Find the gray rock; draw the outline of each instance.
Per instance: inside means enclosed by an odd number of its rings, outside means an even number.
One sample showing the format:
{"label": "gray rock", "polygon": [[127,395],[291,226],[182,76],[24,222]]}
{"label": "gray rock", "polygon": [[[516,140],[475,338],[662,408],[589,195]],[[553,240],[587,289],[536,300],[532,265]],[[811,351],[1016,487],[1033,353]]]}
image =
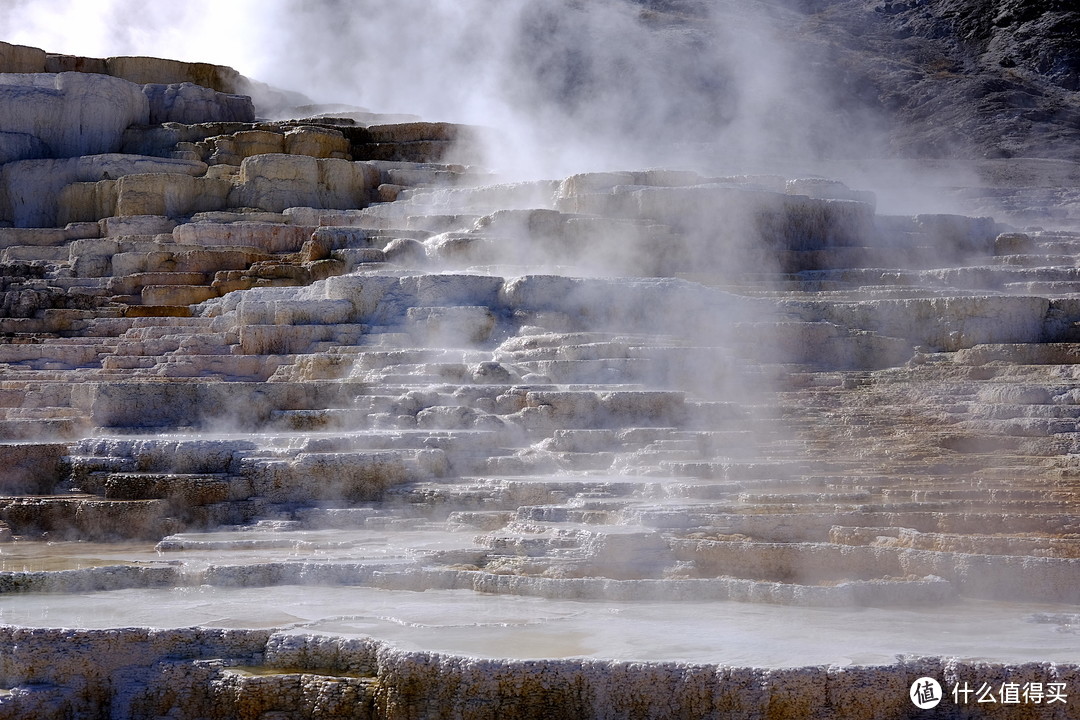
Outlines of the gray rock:
{"label": "gray rock", "polygon": [[10,44],[5,42],[0,42],[0,73],[37,73],[46,71],[46,53],[42,49],[27,46]]}
{"label": "gray rock", "polygon": [[170,122],[193,124],[212,122],[253,122],[255,118],[254,108],[250,98],[242,95],[228,94],[187,82],[170,84],[147,84],[142,87],[149,102],[149,123],[154,124]]}
{"label": "gray rock", "polygon": [[[130,125],[149,122],[149,104],[140,87],[121,79],[87,73],[31,74],[0,74],[0,125],[6,133],[20,133],[34,137],[43,145],[46,154],[37,156],[61,158],[115,152],[120,149],[124,130]],[[24,143],[23,150],[28,151],[37,145]]]}
{"label": "gray rock", "polygon": [[112,180],[128,175],[154,173],[181,173],[194,176],[205,174],[206,165],[200,162],[118,154],[103,154],[63,159],[47,159],[25,160],[9,163],[0,168],[0,219],[12,221],[16,227],[50,227],[56,225],[58,209],[58,193],[70,183]]}
{"label": "gray rock", "polygon": [[7,163],[24,159],[46,157],[49,152],[48,148],[40,138],[34,135],[26,133],[0,131],[0,165]]}

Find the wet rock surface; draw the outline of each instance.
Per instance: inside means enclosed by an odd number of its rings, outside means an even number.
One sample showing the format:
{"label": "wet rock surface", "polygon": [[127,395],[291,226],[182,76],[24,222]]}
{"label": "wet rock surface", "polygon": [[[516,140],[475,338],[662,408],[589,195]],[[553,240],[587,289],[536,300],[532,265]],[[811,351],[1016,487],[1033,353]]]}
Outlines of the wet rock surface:
{"label": "wet rock surface", "polygon": [[[984,173],[1000,180],[965,188],[974,206],[1001,209],[1012,223],[1039,191],[1061,211],[1047,227],[1008,224],[986,215],[878,213],[873,194],[824,178],[633,169],[512,183],[471,162],[481,130],[449,124],[318,117],[262,122],[240,94],[253,85],[225,67],[114,57],[77,74],[87,62],[0,44],[5,87],[33,93],[96,84],[130,94],[142,115],[74,139],[29,126],[0,144],[0,308],[0,613],[0,717],[711,717],[906,717],[912,680],[1077,686],[1076,654],[1014,660],[1016,647],[964,646],[963,659],[867,654],[836,665],[769,660],[733,666],[721,649],[701,662],[619,662],[583,641],[539,656],[505,642],[478,653],[431,652],[364,635],[364,609],[302,620],[301,602],[255,618],[208,614],[197,629],[177,626],[207,588],[220,598],[357,589],[442,598],[486,597],[567,601],[595,607],[714,602],[813,612],[937,611],[1004,602],[1027,623],[1074,634],[1080,594],[1080,522],[1077,517],[1080,320],[1080,235],[1068,183],[1039,185],[989,162]],[[79,631],[48,627],[58,617],[93,625],[61,605],[81,595],[138,604],[140,614]],[[983,51],[1038,64],[1042,55],[993,29]],[[913,8],[893,4],[866,10],[924,33]],[[1076,717],[1073,702],[1039,707],[1046,717]],[[1046,75],[1069,90],[1067,56]],[[804,14],[839,12],[845,3],[818,3]],[[140,596],[168,599],[143,610]],[[26,597],[41,615],[19,614]],[[760,644],[785,643],[783,628]]]}

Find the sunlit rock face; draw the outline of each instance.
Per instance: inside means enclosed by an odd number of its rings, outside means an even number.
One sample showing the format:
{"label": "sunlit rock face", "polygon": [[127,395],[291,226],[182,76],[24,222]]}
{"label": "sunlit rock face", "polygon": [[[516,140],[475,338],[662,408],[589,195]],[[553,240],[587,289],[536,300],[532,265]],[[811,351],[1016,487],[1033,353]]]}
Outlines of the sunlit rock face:
{"label": "sunlit rock face", "polygon": [[[363,112],[262,120],[255,115],[291,99],[216,66],[140,58],[67,58],[1,45],[0,116],[20,121],[0,138],[0,564],[0,718],[396,718],[687,717],[857,718],[907,716],[911,683],[932,676],[945,688],[1040,684],[1048,717],[1070,717],[1077,702],[1049,704],[1052,687],[1079,693],[1080,522],[1077,517],[1080,320],[1080,232],[1009,226],[985,215],[879,213],[874,193],[817,177],[632,169],[517,182],[477,165],[484,130],[439,122],[398,122]],[[98,101],[110,109],[71,129],[70,114]]]}

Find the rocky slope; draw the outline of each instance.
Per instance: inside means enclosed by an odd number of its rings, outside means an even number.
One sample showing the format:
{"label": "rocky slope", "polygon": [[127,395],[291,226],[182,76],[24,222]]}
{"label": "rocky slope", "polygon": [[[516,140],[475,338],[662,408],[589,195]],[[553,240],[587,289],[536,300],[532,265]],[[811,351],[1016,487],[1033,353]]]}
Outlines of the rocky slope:
{"label": "rocky slope", "polygon": [[936,157],[1047,157],[1076,160],[1080,114],[1076,91],[1080,89],[1080,14],[1070,3],[1047,0],[1040,2],[957,2],[953,0],[936,0],[928,2],[808,2],[802,5],[812,36],[824,37],[846,51],[845,70],[849,69],[859,97],[890,114],[893,148],[900,153]]}
{"label": "rocky slope", "polygon": [[[1034,157],[1077,160],[1080,75],[1080,13],[1070,3],[1057,0],[1018,2],[1011,0],[926,0],[892,2],[885,0],[778,0],[753,5],[757,20],[741,3],[704,3],[693,0],[641,0],[640,18],[659,32],[670,32],[691,47],[725,42],[738,48],[735,57],[751,66],[756,62],[778,62],[778,71],[791,77],[777,114],[793,113],[807,126],[799,152],[814,149],[823,157],[905,157],[973,159],[977,158]],[[694,97],[683,110],[689,115],[709,114],[720,123],[742,99],[733,80],[742,70],[729,60],[708,68],[715,81],[707,93],[723,98],[723,105],[710,108]],[[770,43],[777,37],[788,52],[770,58]],[[738,43],[739,34],[763,34],[745,48]],[[788,130],[783,119],[764,117],[765,123],[778,123],[777,130]],[[674,74],[681,79],[691,73],[675,64]],[[710,64],[709,54],[699,51],[700,63]]]}

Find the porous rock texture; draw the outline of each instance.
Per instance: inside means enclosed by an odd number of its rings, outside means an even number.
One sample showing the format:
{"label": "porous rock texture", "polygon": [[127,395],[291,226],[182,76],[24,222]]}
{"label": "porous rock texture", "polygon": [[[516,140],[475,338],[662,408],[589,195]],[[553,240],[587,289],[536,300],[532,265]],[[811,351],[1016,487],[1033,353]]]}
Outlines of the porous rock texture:
{"label": "porous rock texture", "polygon": [[[1076,683],[1077,669],[1033,666],[1018,668],[914,658],[892,667],[822,667],[770,670],[663,663],[643,664],[572,660],[537,662],[488,661],[425,653],[403,653],[372,639],[348,639],[277,632],[197,629],[80,631],[3,628],[0,638],[12,650],[0,658],[0,675],[8,683],[21,683],[0,702],[0,717],[194,717],[216,720],[310,717],[357,720],[380,718],[407,720],[437,717],[506,718],[593,717],[687,718],[718,717],[791,717],[845,720],[872,717],[910,717],[906,689],[915,679],[926,676],[1000,683],[1003,676],[1014,682]],[[1075,717],[1066,710],[1052,708],[1037,717],[1058,718]],[[990,707],[982,717],[1016,717]],[[878,694],[898,698],[893,704],[870,699]]]}
{"label": "porous rock texture", "polygon": [[[26,122],[3,137],[0,179],[0,538],[21,552],[47,547],[61,561],[68,540],[154,543],[163,560],[73,567],[3,566],[0,597],[207,586],[266,589],[293,584],[474,592],[601,601],[723,600],[818,607],[936,606],[961,599],[1080,604],[1080,526],[1077,515],[1080,324],[1080,232],[1005,225],[985,215],[880,215],[871,194],[817,178],[634,169],[510,184],[467,162],[478,130],[442,123],[372,123],[328,116],[264,122],[237,94],[252,84],[225,68],[139,58],[71,59],[0,44],[0,103],[0,116]],[[489,660],[398,649],[377,639],[319,636],[278,630],[150,629],[76,630],[0,627],[0,717],[229,718],[619,717],[888,718],[911,716],[907,690],[914,679],[1077,684],[1077,664],[975,664],[940,658],[907,658],[888,665],[765,669],[655,662]],[[397,533],[404,549],[390,557],[280,556],[248,562],[233,551],[308,548],[305,532],[341,530],[337,553]],[[112,108],[74,135],[34,115],[98,100]],[[1035,708],[1039,717],[1076,718],[1080,702]],[[1016,717],[1013,707],[978,708],[985,717]],[[432,541],[448,533],[462,538],[453,550]],[[1049,74],[1068,90],[1068,67]]]}

